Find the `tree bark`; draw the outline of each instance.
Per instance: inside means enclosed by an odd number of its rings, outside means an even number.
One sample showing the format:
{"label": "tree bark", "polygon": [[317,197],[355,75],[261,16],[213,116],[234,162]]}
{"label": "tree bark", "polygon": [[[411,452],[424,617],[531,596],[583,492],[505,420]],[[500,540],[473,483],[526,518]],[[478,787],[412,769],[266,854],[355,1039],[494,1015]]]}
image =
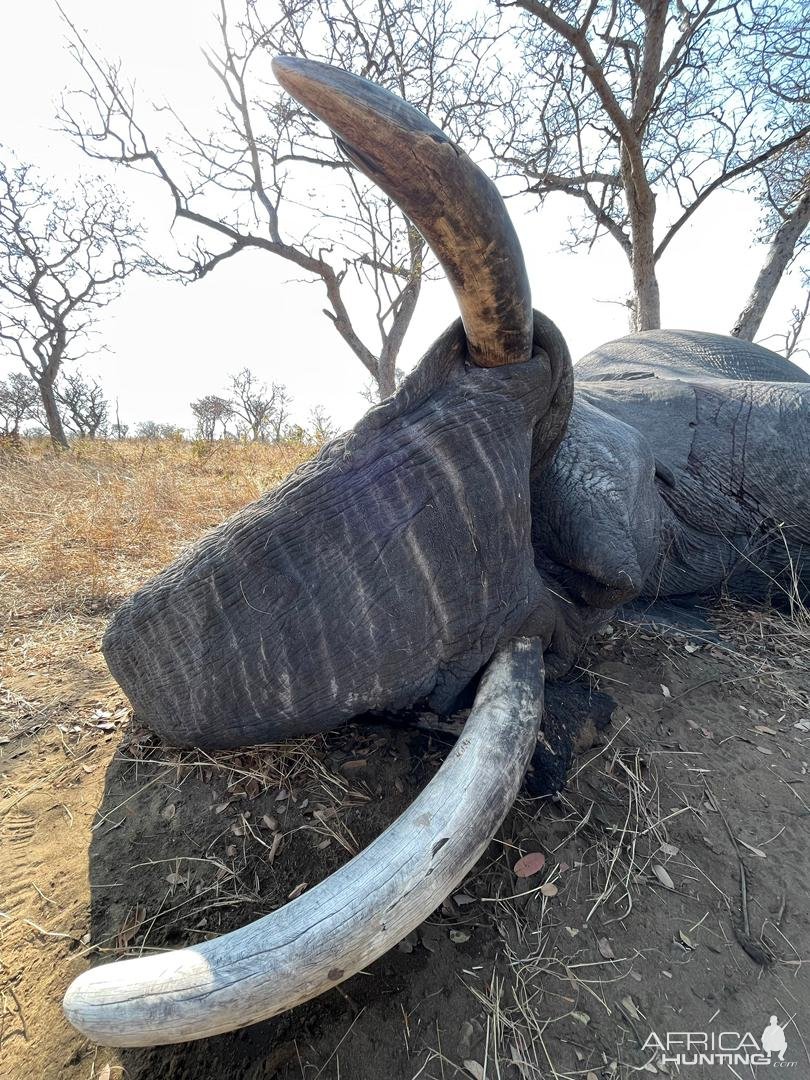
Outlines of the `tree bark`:
{"label": "tree bark", "polygon": [[625,145],[622,154],[622,176],[628,205],[630,232],[632,243],[630,258],[634,296],[632,311],[633,330],[640,331],[659,329],[661,324],[659,284],[657,280],[654,235],[655,211],[655,197],[645,175],[636,168]]}
{"label": "tree bark", "polygon": [[731,330],[731,335],[751,342],[759,330],[764,316],[783,275],[793,256],[796,244],[810,222],[810,181],[807,189],[792,212],[784,221],[775,233],[768,250],[765,261],[755,281],[751,295]]}
{"label": "tree bark", "polygon": [[69,445],[59,411],[54,392],[53,383],[47,376],[43,376],[38,382],[44,411],[52,444],[55,449],[68,449]]}

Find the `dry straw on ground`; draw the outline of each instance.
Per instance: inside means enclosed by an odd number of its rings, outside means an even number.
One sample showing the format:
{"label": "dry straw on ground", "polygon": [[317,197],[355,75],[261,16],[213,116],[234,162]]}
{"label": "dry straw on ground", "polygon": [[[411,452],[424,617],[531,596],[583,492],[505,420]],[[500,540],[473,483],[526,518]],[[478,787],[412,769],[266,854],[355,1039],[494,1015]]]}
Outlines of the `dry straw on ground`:
{"label": "dry straw on ground", "polygon": [[70,453],[54,453],[46,440],[24,440],[21,450],[7,449],[0,454],[0,546],[3,551],[3,609],[39,614],[49,609],[64,613],[91,612],[115,603],[170,560],[186,543],[276,485],[297,465],[312,455],[313,447],[298,443],[263,444],[259,443],[119,440],[75,440]]}

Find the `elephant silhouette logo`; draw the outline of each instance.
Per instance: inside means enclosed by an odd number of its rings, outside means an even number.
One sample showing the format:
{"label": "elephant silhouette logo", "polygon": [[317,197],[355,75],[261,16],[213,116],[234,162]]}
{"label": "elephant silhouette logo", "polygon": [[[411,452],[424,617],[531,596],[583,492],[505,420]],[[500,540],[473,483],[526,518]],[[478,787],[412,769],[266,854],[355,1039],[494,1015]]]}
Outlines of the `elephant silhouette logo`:
{"label": "elephant silhouette logo", "polygon": [[777,1021],[778,1019],[776,1015],[771,1015],[768,1026],[764,1030],[762,1034],[761,1043],[763,1052],[767,1053],[769,1058],[769,1063],[773,1059],[773,1055],[776,1054],[779,1061],[783,1061],[787,1046],[784,1028]]}

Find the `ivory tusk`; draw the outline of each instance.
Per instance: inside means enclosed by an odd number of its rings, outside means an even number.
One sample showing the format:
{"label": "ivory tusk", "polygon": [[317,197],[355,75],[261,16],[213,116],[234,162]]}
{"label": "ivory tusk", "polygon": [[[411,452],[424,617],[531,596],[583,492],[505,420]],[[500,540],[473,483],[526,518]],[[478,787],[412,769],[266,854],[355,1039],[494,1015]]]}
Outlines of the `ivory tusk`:
{"label": "ivory tusk", "polygon": [[479,366],[490,367],[525,361],[531,356],[533,339],[531,295],[520,242],[496,186],[471,159],[420,111],[382,87],[337,68],[316,61],[282,56],[273,60],[273,69],[281,86],[332,129],[349,159],[401,207],[430,245],[448,277],[459,304],[472,362]]}
{"label": "ivory tusk", "polygon": [[419,925],[461,881],[489,843],[514,800],[536,742],[542,715],[544,672],[541,642],[519,637],[497,651],[481,681],[469,719],[444,764],[408,809],[362,852],[320,884],[277,911],[235,931],[194,947],[97,966],[77,977],[65,993],[64,1010],[72,1025],[97,1043],[118,1046],[149,1046],[205,1038],[263,1020],[319,995],[372,963]]}

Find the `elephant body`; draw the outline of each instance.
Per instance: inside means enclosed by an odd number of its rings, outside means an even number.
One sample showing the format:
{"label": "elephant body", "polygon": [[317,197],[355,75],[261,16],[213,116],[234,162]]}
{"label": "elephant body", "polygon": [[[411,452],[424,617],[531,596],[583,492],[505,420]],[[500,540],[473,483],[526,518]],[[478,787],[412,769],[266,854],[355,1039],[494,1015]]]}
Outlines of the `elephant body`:
{"label": "elephant body", "polygon": [[805,565],[810,543],[810,375],[786,359],[759,346],[732,338],[692,331],[652,331],[611,342],[587,355],[575,367],[577,396],[607,416],[628,426],[641,435],[655,458],[659,528],[654,562],[641,590],[646,597],[670,597],[715,594],[723,587],[738,595],[755,596],[810,589],[810,566]]}

